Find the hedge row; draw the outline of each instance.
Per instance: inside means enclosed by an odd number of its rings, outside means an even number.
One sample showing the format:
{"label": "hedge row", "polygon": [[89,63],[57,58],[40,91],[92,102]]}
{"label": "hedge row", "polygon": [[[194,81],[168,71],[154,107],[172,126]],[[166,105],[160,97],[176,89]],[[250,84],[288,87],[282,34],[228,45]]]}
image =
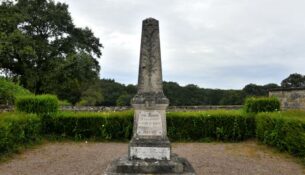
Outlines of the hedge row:
{"label": "hedge row", "polygon": [[[190,140],[197,141],[205,139],[214,139],[228,141],[236,141],[255,136],[255,125],[254,116],[238,111],[210,111],[206,112],[177,112],[167,113],[167,117],[168,135],[171,140]],[[48,134],[77,139],[92,138],[98,140],[128,140],[132,137],[133,121],[133,112],[129,111],[127,112],[93,113],[76,112],[62,112],[52,116],[44,116],[44,120],[46,121],[45,128]]]}
{"label": "hedge row", "polygon": [[244,108],[246,112],[254,113],[263,112],[269,112],[280,111],[280,101],[275,97],[250,97],[245,100]]}
{"label": "hedge row", "polygon": [[53,95],[41,95],[33,96],[35,95],[31,95],[29,96],[23,96],[17,97],[15,104],[16,107],[18,111],[22,112],[31,113],[41,114],[50,113],[56,113],[58,110],[58,106],[59,106],[57,97]]}
{"label": "hedge row", "polygon": [[9,153],[17,150],[21,147],[24,147],[24,145],[29,144],[35,142],[40,139],[41,127],[41,121],[39,117],[36,117],[38,116],[34,114],[16,113],[0,113],[0,155],[3,154]]}
{"label": "hedge row", "polygon": [[191,112],[172,112],[167,114],[167,119],[168,133],[169,137],[173,140],[191,140],[196,141],[200,140],[209,139],[227,141],[238,141],[253,137],[255,137],[255,119],[254,115],[248,114],[238,110],[212,110],[214,111]]}
{"label": "hedge row", "polygon": [[107,112],[103,113],[95,112],[61,112],[54,115],[44,115],[43,119],[45,122],[44,126],[46,134],[56,136],[64,137],[73,138],[77,140],[82,139],[109,140],[126,140],[131,138],[133,125],[133,113],[130,111],[126,111],[122,112]]}
{"label": "hedge row", "polygon": [[257,131],[256,129],[257,134],[257,138],[264,143],[269,145],[274,146],[281,150],[286,151],[294,155],[302,158],[305,163],[305,112],[297,111],[284,111],[286,112],[262,113],[258,114],[256,119]]}

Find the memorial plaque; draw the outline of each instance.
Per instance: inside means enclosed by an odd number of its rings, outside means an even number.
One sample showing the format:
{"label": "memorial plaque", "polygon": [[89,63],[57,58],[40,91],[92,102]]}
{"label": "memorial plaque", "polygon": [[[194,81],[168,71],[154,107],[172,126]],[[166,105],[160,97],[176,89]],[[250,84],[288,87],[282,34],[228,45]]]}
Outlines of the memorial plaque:
{"label": "memorial plaque", "polygon": [[160,113],[158,111],[154,110],[155,111],[141,111],[139,112],[137,130],[137,134],[141,136],[160,136],[163,134],[162,131],[162,117]]}
{"label": "memorial plaque", "polygon": [[162,160],[166,160],[170,159],[170,149],[166,147],[162,148],[163,147],[132,147],[130,150],[130,156],[137,155],[137,158],[144,159],[151,159]]}

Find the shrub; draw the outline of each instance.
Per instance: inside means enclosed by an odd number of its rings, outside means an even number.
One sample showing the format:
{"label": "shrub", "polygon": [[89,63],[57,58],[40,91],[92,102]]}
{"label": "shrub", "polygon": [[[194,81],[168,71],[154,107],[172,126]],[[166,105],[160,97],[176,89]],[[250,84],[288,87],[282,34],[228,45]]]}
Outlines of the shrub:
{"label": "shrub", "polygon": [[[249,138],[255,135],[255,124],[254,117],[249,114],[242,113],[241,111],[209,111],[207,112],[172,112],[167,114],[168,130],[168,136],[173,140],[194,140],[213,139],[231,141],[237,141]],[[71,112],[62,112],[55,115],[50,118],[47,123],[46,133],[53,135],[58,135],[64,137],[68,137],[78,139],[91,138],[99,140],[128,140],[132,137],[133,119],[133,112],[129,111],[125,112],[92,113],[78,112],[79,113]]]}
{"label": "shrub", "polygon": [[0,104],[3,104],[10,105],[14,104],[16,97],[21,96],[27,95],[31,95],[31,93],[26,89],[10,81],[0,77]]}
{"label": "shrub", "polygon": [[255,124],[254,115],[247,114],[240,111],[233,111],[217,110],[212,111],[194,112],[172,112],[167,114],[168,136],[173,140],[190,140],[197,141],[195,140],[213,139],[227,141],[238,141],[246,139],[255,136]]}
{"label": "shrub", "polygon": [[131,138],[133,126],[133,113],[130,111],[126,111],[122,112],[106,112],[102,113],[94,112],[61,112],[57,114],[50,117],[46,125],[46,133],[57,136],[73,138],[77,140],[82,139],[89,139],[104,140],[127,140]]}
{"label": "shrub", "polygon": [[54,113],[58,111],[58,100],[56,96],[50,95],[39,95],[37,96],[21,96],[16,99],[16,107],[18,111],[29,113],[46,114],[50,113]]}
{"label": "shrub", "polygon": [[244,106],[246,112],[254,113],[263,112],[268,112],[279,111],[280,109],[280,102],[277,98],[273,97],[261,97],[257,98],[251,97],[246,99]]}
{"label": "shrub", "polygon": [[256,122],[257,128],[256,133],[259,140],[266,144],[274,146],[281,150],[285,150],[294,155],[302,158],[305,163],[305,112],[297,111],[286,111],[284,112],[263,113],[257,114]]}
{"label": "shrub", "polygon": [[38,118],[36,114],[14,113],[1,113],[0,116],[0,155],[16,151],[17,150],[27,144],[33,143],[39,140],[40,139],[41,125],[39,117]]}

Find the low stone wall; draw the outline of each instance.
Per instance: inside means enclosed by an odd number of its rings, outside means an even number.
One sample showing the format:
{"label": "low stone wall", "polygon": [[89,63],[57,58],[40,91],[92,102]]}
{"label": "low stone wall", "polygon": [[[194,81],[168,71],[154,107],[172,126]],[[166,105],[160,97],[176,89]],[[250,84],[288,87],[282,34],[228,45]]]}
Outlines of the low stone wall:
{"label": "low stone wall", "polygon": [[[222,105],[224,106],[216,105],[209,105],[207,106],[170,106],[168,107],[168,111],[181,111],[200,110],[211,110],[220,109],[231,110],[238,109],[242,108],[242,105]],[[114,106],[109,107],[105,106],[65,106],[61,108],[64,111],[92,111],[96,112],[103,111],[122,111],[130,109],[132,109],[132,107],[128,106],[119,107],[117,106],[114,107]]]}
{"label": "low stone wall", "polygon": [[[132,109],[132,107],[128,106],[121,106],[123,107],[117,106],[62,106],[61,109],[63,111],[69,111],[82,112],[80,111],[87,112],[85,111],[93,112],[118,111],[122,111]],[[242,105],[205,105],[203,106],[170,106],[168,107],[168,111],[185,111],[212,110],[220,109],[229,110],[233,110],[242,108]],[[0,105],[0,112],[4,112],[13,111],[15,107],[11,106],[5,105]]]}
{"label": "low stone wall", "polygon": [[269,95],[270,97],[273,96],[277,97],[280,101],[281,103],[281,108],[284,109],[296,109],[305,110],[305,88],[281,88],[277,89],[273,89],[269,91]]}
{"label": "low stone wall", "polygon": [[0,112],[6,112],[13,111],[14,110],[13,106],[7,105],[1,105],[0,103]]}

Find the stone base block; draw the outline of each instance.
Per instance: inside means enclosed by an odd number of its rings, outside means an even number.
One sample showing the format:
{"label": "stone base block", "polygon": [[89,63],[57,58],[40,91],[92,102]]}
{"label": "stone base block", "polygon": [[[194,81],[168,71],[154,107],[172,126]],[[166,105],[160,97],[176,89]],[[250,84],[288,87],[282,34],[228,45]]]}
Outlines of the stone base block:
{"label": "stone base block", "polygon": [[134,138],[130,141],[129,148],[129,158],[132,159],[139,159],[144,160],[148,159],[161,160],[170,160],[171,150],[170,142],[167,138],[163,138],[159,137],[161,138],[146,139]]}
{"label": "stone base block", "polygon": [[104,173],[104,175],[145,175],[149,174],[160,175],[196,175],[196,174],[193,168],[189,162],[184,158],[179,157],[176,155],[172,154],[171,156],[171,160],[130,160],[127,155],[120,158],[114,161],[109,165]]}

